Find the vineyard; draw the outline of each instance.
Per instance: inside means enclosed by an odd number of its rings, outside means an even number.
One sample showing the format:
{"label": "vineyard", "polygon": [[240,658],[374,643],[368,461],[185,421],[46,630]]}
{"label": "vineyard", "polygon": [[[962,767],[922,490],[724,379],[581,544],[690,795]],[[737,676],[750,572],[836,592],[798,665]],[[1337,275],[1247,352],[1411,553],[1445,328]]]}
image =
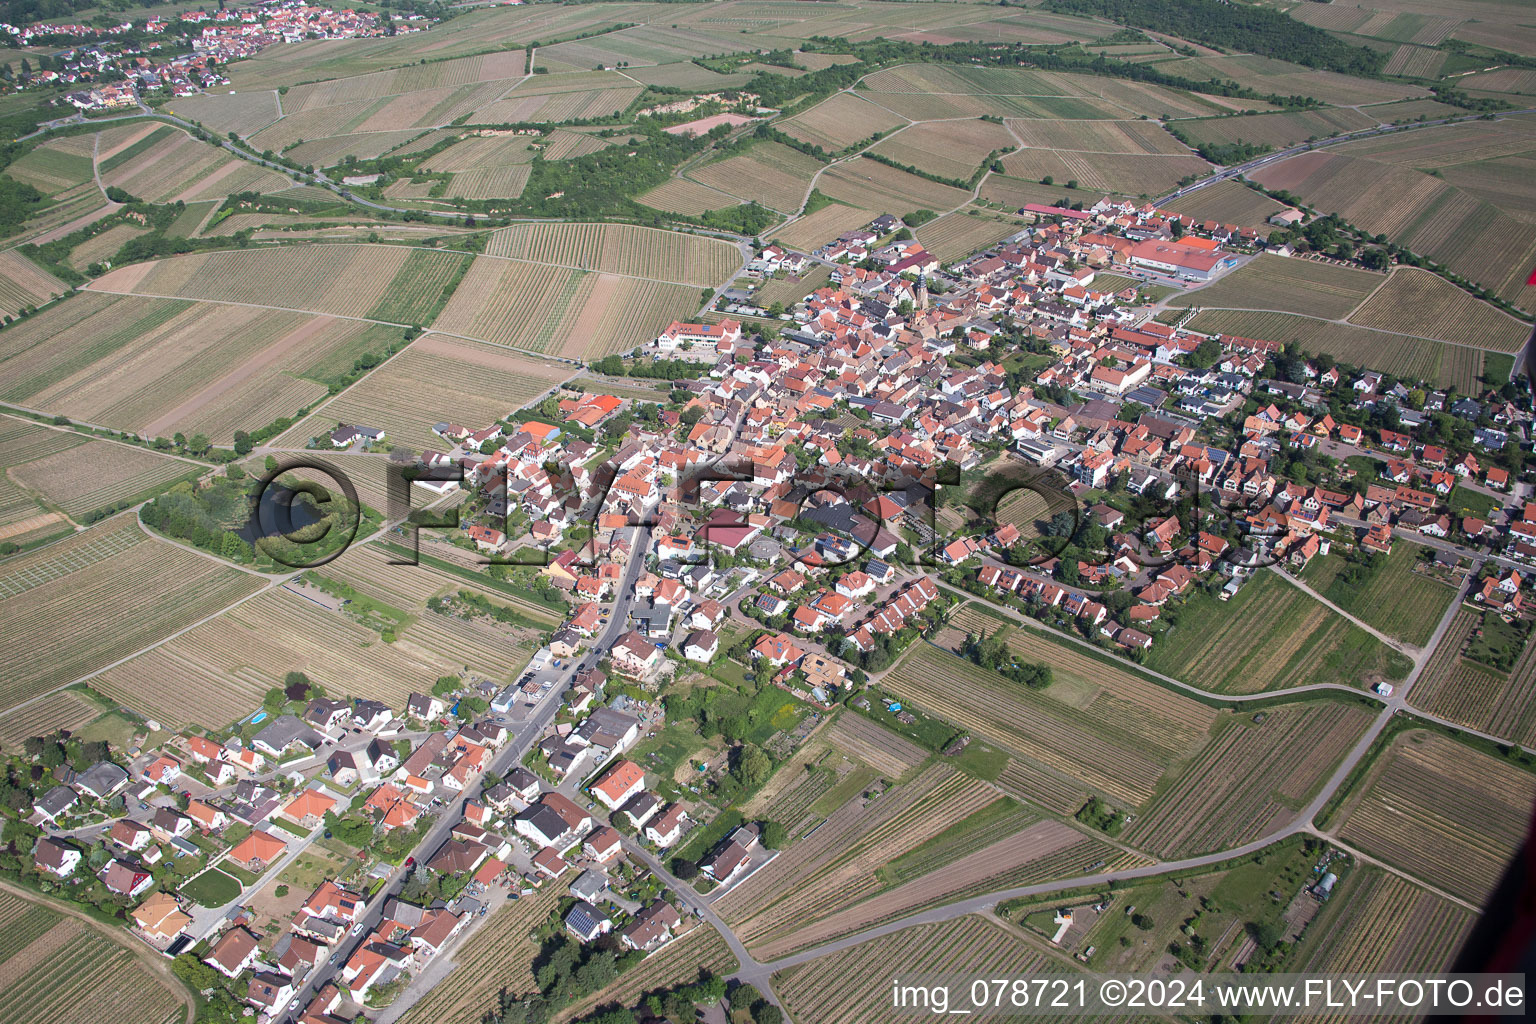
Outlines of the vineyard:
{"label": "vineyard", "polygon": [[46,141],[12,162],[6,168],[7,175],[17,180],[35,187],[45,194],[51,196],[92,180],[94,137],[89,135],[78,135]]}
{"label": "vineyard", "polygon": [[470,170],[453,174],[445,194],[448,198],[459,198],[471,200],[498,199],[513,199],[521,196],[531,173],[531,167],[527,165]]}
{"label": "vineyard", "polygon": [[[0,619],[0,642],[9,650],[26,650],[30,657],[0,668],[0,706],[6,707],[94,671],[258,590],[260,579],[172,545],[149,539],[131,515],[83,532],[39,552],[10,560],[0,570],[0,600],[26,595],[25,601],[7,600],[7,615]],[[174,680],[162,676],[152,684],[157,687],[175,686]]]}
{"label": "vineyard", "polygon": [[1486,901],[1525,836],[1531,804],[1536,798],[1536,778],[1513,766],[1434,733],[1411,731],[1399,736],[1377,765],[1356,804],[1345,809],[1338,835],[1345,841],[1452,894],[1478,904]]}
{"label": "vineyard", "polygon": [[621,976],[619,980],[591,995],[570,1005],[551,1018],[553,1024],[580,1019],[598,1007],[611,1005],[634,1006],[646,992],[695,982],[701,970],[724,976],[736,969],[737,961],[718,932],[707,924],[700,923],[689,933],[674,939],[649,955],[638,965]]}
{"label": "vineyard", "polygon": [[1445,345],[1436,341],[1392,334],[1285,313],[1260,312],[1242,309],[1209,309],[1201,312],[1187,325],[1190,330],[1209,334],[1224,333],[1299,345],[1307,354],[1330,354],[1341,362],[1372,367],[1386,373],[1443,386],[1453,386],[1464,392],[1476,391],[1483,366],[1483,353],[1474,349]]}
{"label": "vineyard", "polygon": [[1358,865],[1320,917],[1314,921],[1300,947],[1301,957],[1294,969],[1311,973],[1403,973],[1448,970],[1474,922],[1473,913],[1396,875],[1373,866]]}
{"label": "vineyard", "polygon": [[177,129],[165,128],[154,133],[108,160],[101,161],[100,167],[103,184],[118,187],[143,200],[158,203],[191,202],[225,197],[238,192],[271,192],[290,187],[291,183],[286,176],[224,152]]}
{"label": "vineyard", "polygon": [[146,497],[174,480],[201,475],[201,466],[142,449],[104,440],[90,440],[77,447],[11,468],[9,472],[13,480],[42,494],[46,500],[60,507],[71,517],[78,520],[94,510]]}
{"label": "vineyard", "polygon": [[943,765],[933,765],[907,783],[891,788],[873,801],[857,793],[835,811],[813,835],[807,835],[716,901],[716,909],[732,924],[736,934],[754,950],[778,950],[780,939],[795,943],[813,925],[886,888],[875,870],[942,833],[964,818],[1001,798],[994,790]]}
{"label": "vineyard", "polygon": [[99,716],[101,710],[69,689],[50,694],[22,707],[9,709],[0,720],[0,749],[9,752],[17,750],[26,739],[35,736],[47,736],[58,730],[76,730]]}
{"label": "vineyard", "polygon": [[1367,327],[1406,333],[1410,331],[1446,341],[1504,352],[1515,352],[1522,346],[1529,332],[1529,325],[1472,296],[1435,274],[1412,268],[1399,268],[1392,273],[1386,284],[1350,317],[1351,322]]}
{"label": "vineyard", "polygon": [[987,918],[972,915],[937,924],[916,926],[777,972],[773,979],[774,989],[797,1020],[850,1024],[916,1024],[934,1019],[927,1007],[903,1012],[892,1007],[890,992],[893,976],[925,973],[1006,977],[1036,975],[1048,962],[1023,941]]}
{"label": "vineyard", "polygon": [[1195,143],[1208,143],[1218,145],[1245,143],[1283,148],[1311,139],[1327,137],[1374,126],[1378,120],[1363,112],[1350,108],[1326,108],[1316,110],[1263,113],[1187,121],[1177,124],[1178,129]]}
{"label": "vineyard", "polygon": [[1304,580],[1315,590],[1347,612],[1390,635],[1419,646],[1427,642],[1456,593],[1454,588],[1431,577],[1416,572],[1417,550],[1414,545],[1398,545],[1386,558],[1384,565],[1361,585],[1338,582],[1338,574],[1344,567],[1344,559],[1336,553],[1312,561],[1303,575]]}
{"label": "vineyard", "polygon": [[123,943],[137,941],[124,936],[122,941],[108,937],[96,927],[4,891],[0,893],[0,1018],[11,1024],[99,1024],[104,1021],[133,1021],[148,1024],[181,1024],[192,999],[178,984],[160,979]]}
{"label": "vineyard", "polygon": [[977,207],[967,207],[941,217],[922,226],[916,232],[917,239],[942,262],[955,260],[991,246],[1022,230],[1023,222],[989,211],[981,212]]}
{"label": "vineyard", "polygon": [[777,124],[778,129],[798,140],[821,148],[830,154],[838,152],[877,133],[888,132],[907,124],[906,120],[886,109],[851,93],[839,93],[810,109]]}
{"label": "vineyard", "polygon": [[431,321],[447,302],[452,289],[463,276],[472,258],[471,254],[427,249],[411,249],[404,263],[398,268],[380,300],[366,315],[368,319],[422,326]]}
{"label": "vineyard", "polygon": [[925,172],[963,181],[968,179],[993,152],[1012,149],[1018,144],[1005,126],[979,120],[937,122],[912,125],[880,143],[872,151],[906,165],[914,166]]}
{"label": "vineyard", "polygon": [[805,200],[812,180],[822,164],[812,157],[775,142],[759,142],[746,153],[700,167],[690,172],[690,176],[697,181],[745,201],[756,201],[772,209],[787,213],[797,212]]}
{"label": "vineyard", "polygon": [[1401,680],[1411,668],[1410,662],[1364,630],[1273,573],[1260,573],[1226,604],[1202,594],[1191,598],[1176,628],[1166,633],[1149,653],[1147,666],[1213,692],[1246,693],[1319,683],[1366,687],[1382,680]]}
{"label": "vineyard", "polygon": [[732,276],[740,268],[741,256],[735,247],[724,241],[657,229],[615,224],[544,223],[515,225],[496,231],[487,247],[487,255],[541,264],[691,285],[715,287]]}
{"label": "vineyard", "polygon": [[1244,185],[1229,180],[1219,182],[1185,195],[1169,203],[1166,208],[1173,212],[1188,214],[1198,220],[1210,219],[1243,227],[1263,228],[1267,226],[1268,218],[1286,208],[1282,204]]}
{"label": "vineyard", "polygon": [[1142,738],[1120,732],[1088,710],[1094,694],[1074,694],[1077,700],[1060,696],[1071,684],[1055,683],[1046,691],[1033,691],[929,645],[920,645],[883,679],[883,685],[896,696],[938,714],[1015,756],[1076,780],[1126,805],[1139,805],[1149,799],[1173,756],[1167,749],[1149,749]]}
{"label": "vineyard", "polygon": [[1258,715],[1229,715],[1213,741],[1168,784],[1125,831],[1124,841],[1164,857],[1177,857],[1233,847],[1260,838],[1287,823],[1323,782],[1331,770],[1363,733],[1372,715],[1361,706],[1334,702],[1314,702],[1267,709]]}
{"label": "vineyard", "polygon": [[62,294],[66,290],[62,283],[15,250],[0,251],[0,316],[13,317],[26,307],[34,307],[55,296]]}
{"label": "vineyard", "polygon": [[1140,121],[1061,121],[1020,119],[1009,121],[1008,126],[1022,141],[1025,148],[1063,150],[1104,154],[1144,155],[1148,154],[1189,155],[1189,150],[1156,124]]}
{"label": "vineyard", "polygon": [[869,211],[861,208],[840,203],[832,203],[812,213],[807,214],[787,226],[774,230],[771,235],[772,240],[778,244],[807,251],[844,232],[863,226],[873,219]]}
{"label": "vineyard", "polygon": [[928,754],[919,747],[876,723],[856,714],[846,713],[836,717],[827,734],[827,738],[835,747],[889,777],[899,778],[926,761]]}
{"label": "vineyard", "polygon": [[494,1005],[501,989],[517,995],[536,991],[530,967],[537,950],[532,933],[559,904],[566,891],[558,880],[551,880],[536,894],[512,903],[498,897],[496,910],[450,953],[454,968],[403,1015],[401,1024],[477,1024]]}
{"label": "vineyard", "polygon": [[670,178],[660,185],[636,197],[637,201],[658,210],[692,216],[697,216],[709,211],[737,205],[738,201],[735,197],[690,180],[681,178]]}
{"label": "vineyard", "polygon": [[1343,318],[1389,279],[1383,275],[1369,271],[1344,268],[1325,263],[1265,254],[1258,257],[1211,285],[1190,293],[1187,304],[1205,308],[1237,308],[1257,310],[1276,310],[1327,319]]}
{"label": "vineyard", "polygon": [[353,422],[383,428],[391,441],[423,451],[443,443],[431,430],[432,424],[453,419],[476,429],[507,416],[570,375],[570,367],[513,354],[507,350],[437,334],[419,338],[364,379],[346,390],[278,438],[281,446],[302,447],[308,438],[333,428],[336,422]]}
{"label": "vineyard", "polygon": [[1462,608],[1427,663],[1413,691],[1412,702],[1416,706],[1454,722],[1530,745],[1536,738],[1536,645],[1528,643],[1509,675],[1461,657],[1461,650],[1471,630],[1479,623],[1480,615]]}
{"label": "vineyard", "polygon": [[969,193],[945,184],[936,183],[868,158],[861,158],[833,166],[819,178],[818,189],[831,198],[863,208],[872,216],[891,210],[899,215],[917,209],[948,210],[958,207],[970,199]]}
{"label": "vineyard", "polygon": [[173,104],[167,107],[167,112],[184,119],[197,121],[221,136],[232,131],[242,137],[247,137],[276,120],[281,114],[278,96],[275,91],[242,92],[234,94],[207,92],[176,98]]}

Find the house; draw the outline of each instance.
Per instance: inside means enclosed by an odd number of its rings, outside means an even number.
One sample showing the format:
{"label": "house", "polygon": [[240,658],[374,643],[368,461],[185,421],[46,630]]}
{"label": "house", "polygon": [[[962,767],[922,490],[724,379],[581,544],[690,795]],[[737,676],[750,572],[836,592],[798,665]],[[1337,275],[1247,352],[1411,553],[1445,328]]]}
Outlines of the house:
{"label": "house", "polygon": [[78,849],[52,837],[44,837],[39,840],[34,852],[34,866],[40,872],[46,872],[60,878],[69,877],[78,867],[83,856]]}
{"label": "house", "polygon": [[615,669],[623,674],[638,678],[646,676],[655,670],[664,660],[663,652],[657,646],[635,630],[629,630],[613,647],[610,653]]}
{"label": "house", "polygon": [[33,805],[33,811],[48,822],[55,822],[79,802],[79,797],[75,791],[66,786],[58,785],[47,790]]}
{"label": "house", "polygon": [[656,900],[639,911],[620,932],[620,941],[628,948],[648,952],[666,943],[672,936],[672,931],[681,924],[682,917],[672,905],[662,900]]}
{"label": "house", "polygon": [[293,982],[289,977],[275,972],[263,971],[253,975],[247,986],[246,1001],[261,1012],[269,1014],[282,1008],[292,999],[294,992]]}
{"label": "house", "polygon": [[644,773],[640,766],[630,760],[620,760],[606,771],[591,788],[593,795],[612,811],[616,810],[644,787]]}
{"label": "house", "polygon": [[154,884],[154,878],[147,869],[113,858],[96,875],[110,891],[131,897],[137,896]]}
{"label": "house", "polygon": [[228,852],[227,859],[245,870],[260,874],[287,850],[286,843],[272,834],[259,831],[254,831]]}
{"label": "house", "polygon": [[192,922],[192,918],[182,911],[176,897],[164,892],[156,892],[130,912],[135,927],[154,943],[167,943],[178,936]]}
{"label": "house", "polygon": [[218,830],[228,824],[228,817],[223,810],[214,807],[200,800],[190,800],[187,809],[187,815],[204,833]]}
{"label": "house", "polygon": [[273,758],[281,758],[292,747],[303,746],[312,751],[321,745],[323,738],[297,716],[286,714],[274,719],[251,739],[251,747]]}
{"label": "house", "polygon": [[564,919],[565,929],[582,943],[590,942],[601,935],[606,934],[613,928],[612,921],[592,904],[585,901],[578,901],[571,909]]}
{"label": "house", "polygon": [[776,667],[797,663],[804,655],[804,651],[797,646],[788,634],[781,633],[773,636],[762,636],[752,650],[752,657],[764,659]]}
{"label": "house", "polygon": [[335,799],[315,789],[307,789],[284,807],[280,813],[285,818],[309,830],[317,828],[323,821],[325,816],[336,804]]}
{"label": "house", "polygon": [[95,764],[74,779],[74,787],[83,794],[91,796],[99,800],[106,800],[120,792],[129,783],[129,775],[123,768],[109,761],[103,761]]}
{"label": "house", "polygon": [[662,813],[645,826],[644,834],[647,841],[661,848],[667,848],[676,843],[681,836],[682,828],[687,819],[686,813],[680,804],[672,803]]}
{"label": "house", "polygon": [[609,826],[601,826],[593,831],[583,842],[583,854],[600,862],[607,862],[620,853],[622,849],[622,835],[615,829]]}
{"label": "house", "polygon": [[328,698],[318,698],[309,702],[302,715],[303,721],[320,730],[331,730],[345,722],[350,716],[351,708],[347,702]]}
{"label": "house", "polygon": [[144,771],[144,778],[153,783],[171,786],[181,777],[181,765],[177,760],[167,755],[161,755],[149,764]]}
{"label": "house", "polygon": [[698,629],[688,635],[684,642],[682,649],[683,656],[688,660],[706,663],[710,662],[718,651],[719,639],[716,633],[707,629]]}
{"label": "house", "polygon": [[244,927],[237,925],[223,934],[214,945],[204,962],[229,978],[235,978],[254,963],[260,954],[256,937]]}
{"label": "house", "polygon": [[750,851],[739,843],[733,840],[725,843],[719,850],[700,865],[701,871],[719,884],[723,885],[734,879],[738,875],[749,865],[751,858]]}
{"label": "house", "polygon": [[440,717],[446,712],[447,706],[442,699],[434,696],[413,692],[408,695],[407,712],[411,717],[424,721],[434,720]]}
{"label": "house", "polygon": [[[111,840],[124,849],[131,852],[144,848],[152,840],[152,830],[140,822],[125,818],[115,822],[109,832]],[[194,800],[194,804],[200,803]]]}

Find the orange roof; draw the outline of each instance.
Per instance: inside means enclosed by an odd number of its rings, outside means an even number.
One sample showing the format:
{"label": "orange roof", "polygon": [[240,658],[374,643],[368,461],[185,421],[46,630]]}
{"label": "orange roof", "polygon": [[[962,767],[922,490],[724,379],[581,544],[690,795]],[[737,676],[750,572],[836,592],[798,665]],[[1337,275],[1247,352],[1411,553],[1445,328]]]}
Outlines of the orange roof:
{"label": "orange roof", "polygon": [[298,819],[312,815],[319,817],[328,812],[336,803],[334,799],[316,790],[308,789],[284,807],[282,813],[289,818]]}
{"label": "orange roof", "polygon": [[500,876],[505,871],[506,866],[501,860],[494,858],[489,858],[474,872],[473,881],[482,885],[487,885]]}
{"label": "orange roof", "polygon": [[286,843],[270,834],[258,831],[254,831],[244,840],[230,850],[228,856],[238,862],[249,862],[256,859],[268,861],[282,853],[286,848]]}
{"label": "orange roof", "polygon": [[643,781],[644,774],[640,766],[630,760],[621,760],[605,773],[591,789],[602,794],[611,802],[615,801],[634,785]]}

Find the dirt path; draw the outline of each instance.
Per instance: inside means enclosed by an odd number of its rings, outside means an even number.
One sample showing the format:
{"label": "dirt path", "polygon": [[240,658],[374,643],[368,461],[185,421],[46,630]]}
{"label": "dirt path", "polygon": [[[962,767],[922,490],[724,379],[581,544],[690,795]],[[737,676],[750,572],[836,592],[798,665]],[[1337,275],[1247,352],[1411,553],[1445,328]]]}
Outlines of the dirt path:
{"label": "dirt path", "polygon": [[58,913],[78,920],[126,948],[163,982],[166,986],[186,1007],[186,1024],[194,1024],[197,1005],[194,995],[169,969],[169,961],[138,941],[125,935],[122,929],[113,928],[66,904],[45,898],[0,879],[0,888],[17,896],[41,904]]}

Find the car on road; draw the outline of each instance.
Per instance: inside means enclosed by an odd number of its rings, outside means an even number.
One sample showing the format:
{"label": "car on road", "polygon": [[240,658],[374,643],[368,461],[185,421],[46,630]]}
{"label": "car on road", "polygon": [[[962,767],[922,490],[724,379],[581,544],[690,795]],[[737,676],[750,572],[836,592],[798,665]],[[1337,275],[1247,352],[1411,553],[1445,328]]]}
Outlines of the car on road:
{"label": "car on road", "polygon": [[149,806],[147,803],[148,802],[140,801],[138,803],[138,808],[142,810],[147,810]]}
{"label": "car on road", "polygon": [[413,857],[408,857],[404,863],[404,867],[408,870],[414,868],[417,860]]}
{"label": "car on road", "polygon": [[349,933],[353,936],[358,936],[364,929],[366,924],[362,921],[358,921],[353,926]]}

